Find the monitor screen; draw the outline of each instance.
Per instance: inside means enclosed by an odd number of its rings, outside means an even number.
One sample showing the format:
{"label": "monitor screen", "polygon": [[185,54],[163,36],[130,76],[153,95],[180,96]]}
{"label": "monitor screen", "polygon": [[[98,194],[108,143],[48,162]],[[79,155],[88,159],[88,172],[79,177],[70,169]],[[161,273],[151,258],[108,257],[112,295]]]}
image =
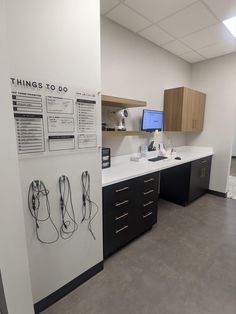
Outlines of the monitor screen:
{"label": "monitor screen", "polygon": [[162,129],[163,113],[162,111],[150,110],[143,109],[142,128],[142,130],[147,131],[153,131],[158,130],[160,131]]}

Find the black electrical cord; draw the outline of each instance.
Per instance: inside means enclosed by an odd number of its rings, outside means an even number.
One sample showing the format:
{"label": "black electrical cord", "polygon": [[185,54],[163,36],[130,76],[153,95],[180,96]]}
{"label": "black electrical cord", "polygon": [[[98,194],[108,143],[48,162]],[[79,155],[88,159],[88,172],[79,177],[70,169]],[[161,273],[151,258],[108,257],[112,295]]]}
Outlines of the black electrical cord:
{"label": "black electrical cord", "polygon": [[70,182],[68,177],[64,175],[61,175],[59,179],[59,186],[60,200],[60,204],[62,223],[60,229],[60,234],[61,238],[65,239],[69,239],[76,232],[78,228],[78,225],[75,218],[75,214],[72,201],[72,195]]}
{"label": "black electrical cord", "polygon": [[[82,222],[87,221],[88,223],[88,229],[94,239],[95,241],[96,239],[96,238],[92,229],[92,220],[94,219],[98,212],[99,208],[97,204],[91,200],[90,193],[90,174],[87,172],[89,171],[84,171],[81,176],[82,192],[82,218],[81,223],[84,223]],[[93,209],[95,209],[94,215],[93,213]]]}
{"label": "black electrical cord", "polygon": [[[48,198],[49,190],[47,190],[45,185],[42,181],[38,180],[33,180],[35,181],[32,181],[29,187],[28,194],[28,208],[35,222],[36,228],[36,236],[39,241],[44,244],[51,244],[57,242],[59,238],[59,232],[56,226],[51,217],[50,203]],[[51,241],[45,241],[41,239],[39,234],[40,224],[41,223],[48,221],[49,220],[50,221],[56,233],[56,239]],[[41,207],[40,199],[43,199],[41,198],[45,198],[46,208],[47,212],[47,216],[44,218],[39,218],[40,211]]]}

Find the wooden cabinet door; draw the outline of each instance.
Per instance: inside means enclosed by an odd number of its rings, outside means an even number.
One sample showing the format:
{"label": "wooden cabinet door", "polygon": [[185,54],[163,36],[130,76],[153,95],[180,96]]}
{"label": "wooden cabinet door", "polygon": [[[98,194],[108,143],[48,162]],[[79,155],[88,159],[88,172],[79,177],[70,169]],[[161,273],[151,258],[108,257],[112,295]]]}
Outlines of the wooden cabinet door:
{"label": "wooden cabinet door", "polygon": [[202,93],[198,92],[195,92],[194,98],[194,102],[193,119],[193,131],[202,131],[203,129],[204,118],[205,104],[206,95]]}
{"label": "wooden cabinet door", "polygon": [[184,88],[183,108],[182,119],[182,131],[189,132],[194,130],[194,120],[195,102],[195,91],[190,89]]}
{"label": "wooden cabinet door", "polygon": [[177,88],[165,90],[164,95],[164,108],[163,127],[164,131],[182,131],[182,119],[183,99],[183,95],[184,89],[183,87],[181,88]]}
{"label": "wooden cabinet door", "polygon": [[189,198],[189,202],[190,202],[204,194],[208,191],[209,185],[211,166],[212,155],[208,157],[204,158],[191,162],[191,174],[190,183]]}
{"label": "wooden cabinet door", "polygon": [[205,101],[206,95],[200,92],[184,87],[169,89],[164,91],[164,112],[163,127],[164,131],[174,131],[195,132],[200,132],[203,128],[204,115],[205,105]]}
{"label": "wooden cabinet door", "polygon": [[182,131],[191,132],[197,132],[202,130],[203,128],[204,115],[205,105],[205,94],[199,92],[191,89],[185,88],[184,89],[183,107],[182,120]]}

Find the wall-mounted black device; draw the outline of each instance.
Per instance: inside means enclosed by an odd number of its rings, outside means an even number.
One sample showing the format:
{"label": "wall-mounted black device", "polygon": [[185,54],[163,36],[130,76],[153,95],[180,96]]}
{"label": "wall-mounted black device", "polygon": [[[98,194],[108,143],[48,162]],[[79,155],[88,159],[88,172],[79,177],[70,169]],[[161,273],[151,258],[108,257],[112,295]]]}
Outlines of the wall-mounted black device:
{"label": "wall-mounted black device", "polygon": [[103,147],[102,150],[102,169],[109,168],[111,165],[111,152],[110,148],[107,148]]}

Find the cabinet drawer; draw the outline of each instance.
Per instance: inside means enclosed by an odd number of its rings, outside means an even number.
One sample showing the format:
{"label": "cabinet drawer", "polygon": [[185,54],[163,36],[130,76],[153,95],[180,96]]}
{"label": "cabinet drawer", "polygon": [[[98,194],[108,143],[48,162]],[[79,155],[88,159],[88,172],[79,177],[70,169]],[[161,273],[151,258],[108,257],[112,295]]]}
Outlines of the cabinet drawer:
{"label": "cabinet drawer", "polygon": [[113,219],[117,221],[129,215],[130,217],[132,210],[132,209],[129,205],[125,205],[127,206],[123,206],[118,208],[111,208],[110,212],[108,213],[107,214],[113,218]]}
{"label": "cabinet drawer", "polygon": [[212,156],[210,156],[196,160],[192,162],[191,163],[191,170],[195,169],[196,168],[200,169],[202,167],[206,167],[210,168],[211,166],[211,164]]}
{"label": "cabinet drawer", "polygon": [[148,229],[152,227],[153,224],[157,222],[157,204],[158,203],[154,202],[145,207],[142,208],[140,212],[139,219],[139,228],[140,232],[143,232]]}
{"label": "cabinet drawer", "polygon": [[126,244],[131,240],[131,235],[130,226],[128,223],[124,223],[119,226],[119,227],[115,228],[114,233],[113,231],[112,239],[113,247],[114,251],[118,249]]}
{"label": "cabinet drawer", "polygon": [[128,212],[126,216],[125,214],[119,216],[120,220],[119,218],[118,220],[114,218],[113,223],[113,234],[114,236],[120,233],[124,230],[128,228],[129,227],[130,229],[130,226],[131,220],[129,215]]}
{"label": "cabinet drawer", "polygon": [[132,180],[127,180],[129,181],[126,181],[119,183],[103,188],[103,196],[105,204],[114,205],[115,207],[116,203],[121,203],[125,201],[125,200],[129,200],[132,195],[133,186],[132,184]]}
{"label": "cabinet drawer", "polygon": [[150,202],[157,202],[158,200],[158,190],[153,188],[149,189],[148,189],[141,192],[140,195],[139,199],[140,201],[140,205],[143,206],[144,204],[148,204]]}
{"label": "cabinet drawer", "polygon": [[137,178],[137,183],[139,190],[143,192],[147,192],[151,190],[158,191],[159,181],[159,173],[157,172],[156,172]]}

